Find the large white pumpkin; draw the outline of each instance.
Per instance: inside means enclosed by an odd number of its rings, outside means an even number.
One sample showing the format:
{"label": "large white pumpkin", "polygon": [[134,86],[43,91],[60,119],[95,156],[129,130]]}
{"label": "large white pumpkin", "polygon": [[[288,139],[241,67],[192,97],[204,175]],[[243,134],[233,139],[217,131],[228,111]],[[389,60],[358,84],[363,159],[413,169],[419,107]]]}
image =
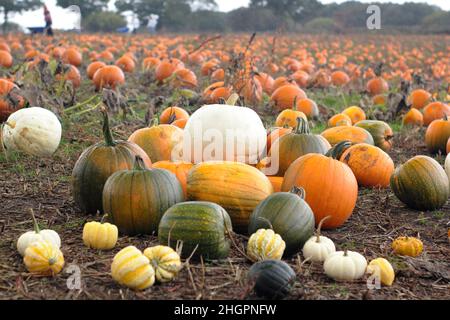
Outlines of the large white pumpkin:
{"label": "large white pumpkin", "polygon": [[54,113],[46,109],[38,107],[32,107],[19,110],[10,115],[3,128],[3,142],[6,148],[10,150],[20,150],[28,154],[43,157],[52,155],[58,147],[61,139],[62,128],[58,119]]}
{"label": "large white pumpkin", "polygon": [[445,170],[449,179],[449,183],[450,181],[450,153],[448,153],[446,157],[445,164]]}
{"label": "large white pumpkin", "polygon": [[223,160],[243,162],[249,164],[256,164],[263,154],[265,150],[266,142],[266,131],[262,122],[256,112],[249,108],[238,106],[213,104],[215,105],[204,105],[192,114],[186,124],[184,132],[183,157],[185,161],[196,163],[213,160]]}

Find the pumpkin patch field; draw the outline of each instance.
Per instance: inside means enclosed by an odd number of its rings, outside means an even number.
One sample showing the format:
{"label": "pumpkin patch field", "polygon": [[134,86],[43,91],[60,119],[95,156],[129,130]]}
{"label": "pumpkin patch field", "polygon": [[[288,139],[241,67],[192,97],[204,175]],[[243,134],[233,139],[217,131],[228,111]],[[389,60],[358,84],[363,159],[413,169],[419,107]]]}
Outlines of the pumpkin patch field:
{"label": "pumpkin patch field", "polygon": [[86,34],[58,33],[53,37],[11,34],[0,39],[0,299],[412,299],[450,299],[450,37],[446,35],[300,35],[296,34],[150,35]]}

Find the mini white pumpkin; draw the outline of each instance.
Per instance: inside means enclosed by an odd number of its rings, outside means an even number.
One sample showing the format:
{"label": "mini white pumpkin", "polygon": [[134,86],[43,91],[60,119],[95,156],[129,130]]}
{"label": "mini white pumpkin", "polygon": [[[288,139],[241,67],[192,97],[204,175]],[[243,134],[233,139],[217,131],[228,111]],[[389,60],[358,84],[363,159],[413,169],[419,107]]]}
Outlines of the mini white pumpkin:
{"label": "mini white pumpkin", "polygon": [[344,281],[348,281],[360,279],[365,273],[367,265],[367,261],[364,256],[358,253],[353,251],[346,250],[344,251],[338,251],[333,253],[328,256],[324,263],[324,271],[326,275],[335,280]]}
{"label": "mini white pumpkin", "polygon": [[53,230],[48,229],[40,230],[36,220],[32,209],[30,209],[33,220],[34,227],[34,231],[29,231],[25,233],[20,236],[17,242],[17,249],[19,253],[23,256],[25,255],[25,252],[28,247],[35,242],[43,240],[48,241],[59,249],[61,245],[61,241],[58,233]]}
{"label": "mini white pumpkin", "polygon": [[54,113],[46,109],[38,107],[31,107],[18,110],[9,116],[3,128],[3,143],[7,150],[19,150],[34,156],[43,157],[52,155],[58,147],[61,139],[62,128],[58,119]]}
{"label": "mini white pumpkin", "polygon": [[445,170],[449,179],[450,182],[450,153],[448,154],[447,154],[444,167],[445,167]]}
{"label": "mini white pumpkin", "polygon": [[302,250],[304,258],[309,260],[313,262],[324,262],[328,256],[336,251],[335,245],[333,241],[327,237],[321,236],[320,232],[321,228],[323,222],[331,216],[327,216],[321,220],[319,224],[315,235],[308,239],[305,243]]}
{"label": "mini white pumpkin", "polygon": [[267,137],[265,128],[260,118],[256,112],[249,108],[240,106],[215,104],[213,105],[204,105],[193,113],[187,122],[184,130],[183,149],[183,160],[197,164],[204,161],[215,160],[219,161],[226,160],[242,162],[249,164],[256,164],[261,157],[265,149]]}

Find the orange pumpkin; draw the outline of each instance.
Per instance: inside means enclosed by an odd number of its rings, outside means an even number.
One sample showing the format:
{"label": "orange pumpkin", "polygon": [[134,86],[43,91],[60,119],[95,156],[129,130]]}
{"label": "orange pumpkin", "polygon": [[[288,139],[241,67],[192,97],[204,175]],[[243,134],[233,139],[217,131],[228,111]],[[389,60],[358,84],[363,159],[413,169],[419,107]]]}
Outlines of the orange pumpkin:
{"label": "orange pumpkin", "polygon": [[305,92],[296,85],[289,84],[282,86],[274,91],[270,99],[273,103],[275,108],[278,110],[282,110],[292,108],[294,107],[294,103],[298,100],[307,98]]}
{"label": "orange pumpkin", "polygon": [[313,100],[306,98],[305,99],[301,99],[297,100],[295,109],[302,112],[306,115],[308,119],[315,119],[317,118],[319,114],[319,110],[317,105]]}
{"label": "orange pumpkin", "polygon": [[[269,95],[273,93],[274,80],[270,75],[262,72],[260,72],[255,75],[256,80],[257,79],[258,79],[261,85],[264,92]],[[223,80],[223,79],[224,78],[220,79]]]}
{"label": "orange pumpkin", "polygon": [[273,142],[282,136],[291,132],[292,132],[292,128],[290,127],[275,127],[268,130],[267,141],[267,153],[269,152]]}
{"label": "orange pumpkin", "polygon": [[134,60],[130,57],[126,55],[123,56],[117,60],[116,59],[115,65],[122,69],[124,72],[129,73],[133,73],[135,69],[135,64]]}
{"label": "orange pumpkin", "polygon": [[366,115],[363,109],[357,106],[351,106],[342,111],[343,114],[345,114],[351,118],[352,124],[354,124],[362,120],[364,120],[366,119]]}
{"label": "orange pumpkin", "polygon": [[297,119],[300,118],[304,119],[306,121],[308,120],[307,116],[302,112],[297,110],[287,109],[285,109],[277,116],[275,124],[278,127],[282,127],[286,126],[292,128],[293,128],[297,127],[298,121]]}
{"label": "orange pumpkin", "polygon": [[163,110],[161,114],[160,113],[159,122],[162,124],[172,124],[174,121],[182,119],[187,119],[189,118],[189,114],[183,109],[174,105]]}
{"label": "orange pumpkin", "polygon": [[422,113],[418,110],[414,108],[411,108],[404,116],[402,122],[403,126],[422,126],[423,124],[423,117]]}
{"label": "orange pumpkin", "polygon": [[115,89],[119,85],[125,83],[125,76],[123,72],[118,66],[108,65],[98,69],[94,74],[93,81],[98,91],[104,87]]}
{"label": "orange pumpkin", "polygon": [[370,95],[374,96],[375,95],[381,94],[386,92],[389,90],[389,86],[387,82],[383,78],[379,77],[376,77],[368,81],[366,88]]}
{"label": "orange pumpkin", "polygon": [[188,120],[189,119],[178,119],[171,123],[173,125],[178,127],[182,129],[184,129]]}
{"label": "orange pumpkin", "polygon": [[315,154],[307,154],[300,157],[291,164],[285,174],[281,190],[288,193],[294,186],[304,188],[306,195],[305,199],[314,213],[316,224],[328,215],[332,216],[323,222],[322,228],[336,228],[342,225],[351,215],[356,204],[358,192],[358,183],[351,169],[345,164],[336,159],[344,147],[348,147],[351,144],[345,142],[328,151],[327,155]]}
{"label": "orange pumpkin", "polygon": [[[10,92],[15,88],[19,89],[14,83],[8,80],[4,79],[0,79],[0,123],[5,121],[9,116],[13,112],[23,107],[26,101],[20,96],[15,93]],[[5,99],[9,94],[12,99]],[[13,101],[17,101],[18,102],[13,104]]]}
{"label": "orange pumpkin", "polygon": [[62,56],[63,61],[76,67],[79,67],[82,63],[82,54],[75,48],[69,48],[65,50]]}
{"label": "orange pumpkin", "polygon": [[352,126],[352,121],[350,117],[346,114],[341,113],[333,116],[328,120],[328,127],[347,126]]}
{"label": "orange pumpkin", "polygon": [[189,162],[177,161],[173,162],[169,161],[158,161],[152,165],[153,168],[157,168],[169,170],[171,172],[176,176],[180,183],[182,187],[185,198],[187,195],[187,176],[189,171],[193,166],[193,164]]}
{"label": "orange pumpkin", "polygon": [[450,106],[444,103],[440,102],[432,102],[425,107],[423,111],[423,115],[424,125],[427,126],[433,121],[438,119],[442,119],[445,115],[446,116],[450,117]]}
{"label": "orange pumpkin", "polygon": [[272,185],[274,190],[274,192],[281,192],[281,188],[283,181],[284,178],[283,177],[275,176],[268,176],[268,178]]}
{"label": "orange pumpkin", "polygon": [[331,81],[334,86],[343,86],[349,83],[350,81],[350,77],[343,71],[336,71],[331,74]]}
{"label": "orange pumpkin", "polygon": [[11,54],[8,51],[0,50],[0,66],[6,68],[10,68],[13,64],[13,58]]}
{"label": "orange pumpkin", "polygon": [[340,161],[348,165],[354,174],[360,186],[369,187],[381,187],[385,188],[389,186],[391,176],[394,170],[394,163],[388,154],[379,148],[365,143],[361,143],[352,146],[345,150],[340,157]]}
{"label": "orange pumpkin", "polygon": [[339,127],[334,127],[324,130],[321,135],[333,146],[340,142],[345,141],[349,141],[354,144],[361,143],[367,143],[374,146],[374,140],[370,133],[366,130],[358,127],[350,126],[337,126]]}
{"label": "orange pumpkin", "polygon": [[92,80],[94,75],[97,70],[107,65],[103,62],[99,61],[95,61],[91,63],[88,66],[86,71],[87,71],[88,78]]}
{"label": "orange pumpkin", "polygon": [[180,160],[181,156],[183,136],[183,130],[175,126],[167,124],[163,124],[155,126],[139,129],[132,133],[128,140],[137,144],[145,151],[153,163],[156,162],[166,160],[171,161]]}
{"label": "orange pumpkin", "polygon": [[432,96],[429,92],[423,89],[415,89],[417,90],[413,90],[408,98],[408,102],[411,104],[411,108],[421,109],[423,108],[429,103]]}
{"label": "orange pumpkin", "polygon": [[193,88],[197,87],[198,81],[197,83],[197,78],[194,72],[190,70],[185,68],[177,69],[174,73],[175,76],[172,83],[174,87],[181,88]]}
{"label": "orange pumpkin", "polygon": [[428,127],[426,131],[425,137],[425,141],[427,148],[430,153],[436,153],[440,152],[443,154],[447,154],[447,142],[450,137],[450,121],[446,117],[443,119],[434,120]]}

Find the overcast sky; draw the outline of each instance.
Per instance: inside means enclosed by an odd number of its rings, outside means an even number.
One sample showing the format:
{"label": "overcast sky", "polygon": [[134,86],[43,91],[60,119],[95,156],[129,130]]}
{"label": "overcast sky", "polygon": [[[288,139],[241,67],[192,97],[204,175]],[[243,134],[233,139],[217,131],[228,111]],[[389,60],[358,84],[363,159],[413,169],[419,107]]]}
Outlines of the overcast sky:
{"label": "overcast sky", "polygon": [[[53,27],[57,29],[73,29],[76,19],[76,15],[72,13],[68,13],[65,9],[56,6],[56,0],[47,0],[45,2],[51,12],[53,20]],[[39,10],[25,12],[21,14],[11,15],[10,20],[19,24],[24,27],[29,27],[44,26],[44,21],[43,12],[40,8]],[[216,0],[220,11],[229,11],[243,6],[247,6],[250,0]],[[450,10],[450,0],[378,0],[377,2],[392,2],[396,3],[413,2],[425,2],[429,4],[433,4],[439,6],[445,10]],[[319,0],[323,3],[331,3],[336,2],[341,3],[347,0]],[[114,1],[112,0],[109,5],[110,9],[114,9]],[[358,0],[362,2],[370,3],[375,1],[367,0]],[[0,21],[3,21],[2,16]]]}

